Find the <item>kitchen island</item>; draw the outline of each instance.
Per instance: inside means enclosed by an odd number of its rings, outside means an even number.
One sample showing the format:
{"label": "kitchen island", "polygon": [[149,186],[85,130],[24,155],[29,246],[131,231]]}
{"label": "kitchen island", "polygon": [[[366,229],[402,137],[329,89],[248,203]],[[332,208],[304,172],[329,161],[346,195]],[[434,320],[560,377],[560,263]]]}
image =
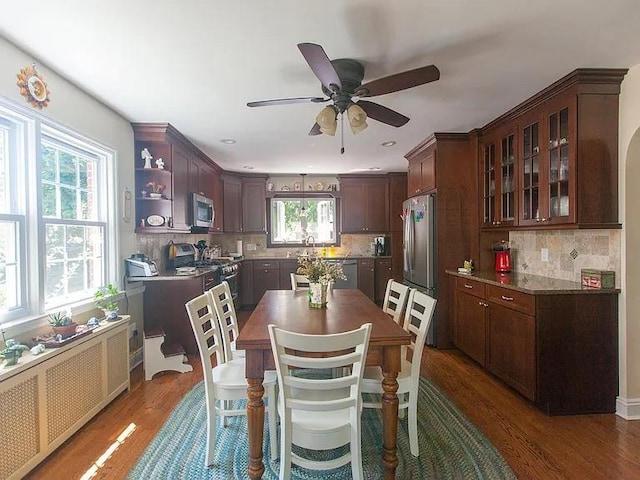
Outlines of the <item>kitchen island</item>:
{"label": "kitchen island", "polygon": [[520,273],[498,274],[492,271],[464,274],[447,270],[453,295],[451,307],[454,313],[453,334],[455,346],[535,404],[549,415],[566,414],[615,413],[618,388],[618,289],[588,289],[575,282]]}

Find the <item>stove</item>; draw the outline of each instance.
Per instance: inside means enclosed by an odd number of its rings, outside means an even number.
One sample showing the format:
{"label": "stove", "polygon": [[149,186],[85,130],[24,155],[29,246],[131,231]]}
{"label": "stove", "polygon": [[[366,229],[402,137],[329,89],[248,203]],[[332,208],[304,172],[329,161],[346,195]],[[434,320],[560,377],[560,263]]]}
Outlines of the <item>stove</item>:
{"label": "stove", "polygon": [[[196,249],[192,244],[186,243],[180,243],[175,245],[175,254],[174,258],[168,258],[168,264],[169,268],[184,269],[184,267],[195,267],[196,270],[217,270],[219,273],[219,282],[227,281],[228,283],[234,300],[238,297],[238,285],[237,278],[240,260],[234,257],[221,257],[207,258],[200,260],[196,260]],[[167,247],[167,256],[171,250]]]}

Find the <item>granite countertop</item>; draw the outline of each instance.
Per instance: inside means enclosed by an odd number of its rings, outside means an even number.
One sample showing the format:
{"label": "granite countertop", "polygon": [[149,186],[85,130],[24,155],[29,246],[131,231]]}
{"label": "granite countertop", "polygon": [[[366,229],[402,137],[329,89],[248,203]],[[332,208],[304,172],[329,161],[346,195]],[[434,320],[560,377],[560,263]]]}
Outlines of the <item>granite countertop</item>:
{"label": "granite countertop", "polygon": [[501,274],[494,271],[477,271],[471,274],[465,274],[450,270],[445,270],[448,274],[464,278],[469,278],[486,283],[530,294],[569,294],[574,293],[587,294],[602,294],[619,293],[621,289],[599,289],[583,287],[580,283],[566,280],[516,272]]}
{"label": "granite countertop", "polygon": [[213,270],[209,268],[205,268],[201,269],[199,268],[192,274],[177,274],[175,270],[171,270],[161,271],[155,276],[151,276],[127,277],[129,282],[140,282],[156,281],[179,280],[189,280],[200,277],[209,272]]}
{"label": "granite countertop", "polygon": [[256,260],[260,261],[271,260],[295,260],[300,257],[303,258],[320,258],[328,260],[360,259],[389,259],[393,257],[389,256],[384,256],[362,255],[349,255],[346,257],[342,255],[330,256],[314,256],[310,255],[306,256],[301,255],[286,257],[288,256],[271,256],[243,257],[243,260]]}

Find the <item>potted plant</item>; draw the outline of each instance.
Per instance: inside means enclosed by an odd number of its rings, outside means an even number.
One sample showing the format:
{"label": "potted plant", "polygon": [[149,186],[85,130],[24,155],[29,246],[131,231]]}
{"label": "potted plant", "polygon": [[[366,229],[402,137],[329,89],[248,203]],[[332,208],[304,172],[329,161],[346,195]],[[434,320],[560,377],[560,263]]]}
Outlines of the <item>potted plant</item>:
{"label": "potted plant", "polygon": [[308,294],[309,300],[309,306],[313,308],[325,308],[327,301],[327,291],[330,283],[334,283],[339,279],[346,280],[341,263],[335,262],[328,262],[321,258],[317,258],[299,257],[298,262],[299,266],[297,270],[298,274],[305,275],[309,281],[309,290]]}
{"label": "potted plant", "polygon": [[119,292],[117,286],[112,283],[110,283],[94,292],[94,301],[97,307],[103,311],[107,320],[112,321],[118,319],[118,308],[119,310],[118,296]]}
{"label": "potted plant", "polygon": [[62,337],[67,337],[72,335],[76,333],[76,328],[78,324],[72,320],[71,316],[67,313],[63,312],[57,312],[49,314],[49,323],[53,330],[55,335],[62,335]]}

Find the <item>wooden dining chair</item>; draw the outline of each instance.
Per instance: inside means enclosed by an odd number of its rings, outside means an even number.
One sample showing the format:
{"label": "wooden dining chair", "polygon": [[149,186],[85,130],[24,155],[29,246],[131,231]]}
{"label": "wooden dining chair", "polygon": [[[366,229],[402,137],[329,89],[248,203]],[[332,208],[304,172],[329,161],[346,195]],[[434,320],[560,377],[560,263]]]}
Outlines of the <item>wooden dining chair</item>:
{"label": "wooden dining chair", "polygon": [[[280,462],[279,479],[290,479],[291,463],[313,470],[324,470],[336,468],[351,463],[352,479],[363,479],[361,447],[361,419],[362,401],[360,391],[364,362],[366,358],[371,327],[369,323],[356,330],[332,335],[312,335],[290,332],[272,325],[268,326],[270,339],[278,377],[279,393],[278,407],[280,415]],[[315,451],[333,449],[350,444],[349,452],[337,458],[325,460],[312,459],[303,457],[302,452],[292,453],[292,445]],[[337,379],[326,374],[334,369],[348,369],[348,374]]]}
{"label": "wooden dining chair", "polygon": [[[436,303],[435,299],[414,289],[410,289],[404,320],[404,329],[411,334],[412,340],[409,346],[410,356],[403,354],[401,370],[397,377],[398,387],[397,393],[399,400],[399,411],[408,409],[408,420],[410,444],[410,449],[413,456],[419,456],[417,429],[417,407],[421,361],[424,346]],[[375,366],[365,368],[363,381],[362,392],[366,399],[362,402],[365,408],[382,408],[381,399],[383,392],[382,382],[383,378],[381,367]],[[367,394],[374,394],[376,400],[371,400]]]}
{"label": "wooden dining chair", "polygon": [[235,343],[239,333],[239,328],[238,321],[229,284],[224,281],[205,292],[209,295],[214,307],[220,326],[223,338],[226,359],[245,358],[245,351],[236,349]]}
{"label": "wooden dining chair", "polygon": [[309,279],[304,275],[294,273],[290,273],[291,282],[291,286],[293,291],[304,290],[309,290]]}
{"label": "wooden dining chair", "polygon": [[[225,357],[222,332],[214,310],[210,295],[204,293],[185,304],[198,347],[202,364],[205,389],[205,399],[207,407],[207,422],[206,427],[207,437],[205,463],[206,467],[212,465],[216,441],[216,421],[218,416],[223,417],[223,425],[226,426],[227,417],[233,416],[246,415],[246,406],[242,405],[233,409],[235,401],[247,399],[247,383],[245,377],[245,362],[243,358],[231,360]],[[275,389],[277,378],[274,371],[266,371],[264,377],[264,386],[268,404],[267,408],[270,442],[272,457],[277,458],[276,398]],[[212,363],[212,356],[215,356],[215,367]]]}
{"label": "wooden dining chair", "polygon": [[382,307],[385,312],[391,316],[395,322],[402,326],[402,323],[404,319],[404,312],[410,288],[403,284],[392,279],[389,279],[387,283],[385,294]]}

